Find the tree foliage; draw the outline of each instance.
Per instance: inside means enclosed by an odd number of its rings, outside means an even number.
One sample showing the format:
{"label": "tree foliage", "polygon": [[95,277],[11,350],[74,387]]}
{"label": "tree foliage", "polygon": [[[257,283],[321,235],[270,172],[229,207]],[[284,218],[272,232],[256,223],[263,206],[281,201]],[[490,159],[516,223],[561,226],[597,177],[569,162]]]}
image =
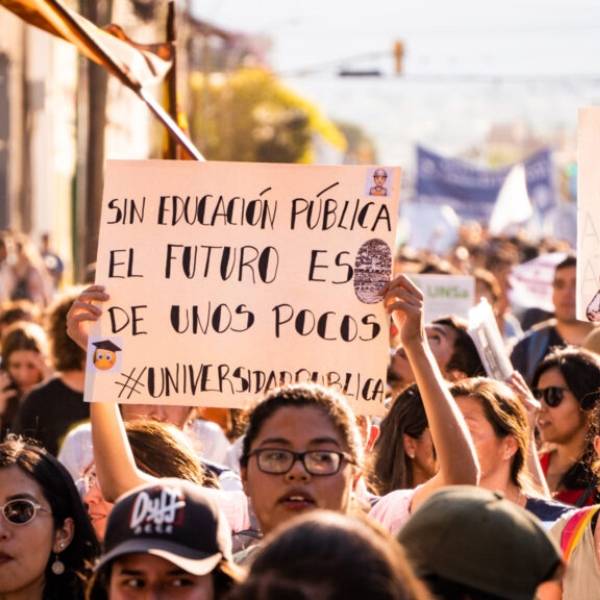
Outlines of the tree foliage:
{"label": "tree foliage", "polygon": [[229,74],[215,73],[206,76],[201,73],[193,73],[190,79],[191,101],[190,127],[193,140],[208,159],[265,162],[313,162],[313,137],[317,134],[338,148],[345,149],[345,138],[338,128],[324,116],[317,107],[282,84],[275,75],[263,69],[255,68],[242,68]]}

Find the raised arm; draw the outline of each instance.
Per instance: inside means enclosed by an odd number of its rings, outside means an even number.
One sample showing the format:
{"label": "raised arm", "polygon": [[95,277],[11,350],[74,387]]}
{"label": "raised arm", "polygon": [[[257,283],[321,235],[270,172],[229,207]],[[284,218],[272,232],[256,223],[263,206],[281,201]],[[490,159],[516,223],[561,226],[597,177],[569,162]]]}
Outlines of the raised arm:
{"label": "raised arm", "polygon": [[423,402],[433,443],[439,460],[439,471],[435,476],[418,489],[412,503],[412,510],[418,508],[437,488],[449,485],[462,484],[477,485],[479,480],[479,466],[473,442],[461,412],[449,391],[426,338],[423,321],[423,293],[404,275],[400,275],[390,282],[386,295],[386,305],[400,332],[400,339],[412,368]]}
{"label": "raised arm", "polygon": [[[118,404],[108,401],[91,403],[90,410],[94,456],[98,481],[104,497],[107,501],[114,502],[120,495],[141,484],[154,481],[153,477],[144,473],[137,468],[128,440]],[[109,297],[103,286],[94,285],[85,289],[73,304],[67,315],[67,333],[82,349],[87,350],[88,332],[89,324],[98,320],[102,312],[101,307],[93,303],[107,301]]]}

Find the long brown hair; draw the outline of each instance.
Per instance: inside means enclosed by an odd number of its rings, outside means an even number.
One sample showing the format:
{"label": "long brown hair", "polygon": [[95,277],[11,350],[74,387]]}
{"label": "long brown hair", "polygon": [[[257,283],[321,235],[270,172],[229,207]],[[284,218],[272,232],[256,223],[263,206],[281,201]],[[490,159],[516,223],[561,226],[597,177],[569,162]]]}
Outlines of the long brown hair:
{"label": "long brown hair", "polygon": [[373,466],[374,474],[373,483],[378,490],[380,494],[386,494],[394,490],[414,487],[413,462],[405,452],[403,436],[407,435],[415,439],[419,438],[428,426],[427,418],[417,384],[412,384],[400,392],[380,425],[380,434],[375,445]]}
{"label": "long brown hair", "polygon": [[125,426],[127,434],[137,466],[146,473],[158,478],[171,477],[179,478],[209,487],[219,487],[218,483],[203,467],[184,434],[173,425],[151,420],[134,420],[126,422]]}

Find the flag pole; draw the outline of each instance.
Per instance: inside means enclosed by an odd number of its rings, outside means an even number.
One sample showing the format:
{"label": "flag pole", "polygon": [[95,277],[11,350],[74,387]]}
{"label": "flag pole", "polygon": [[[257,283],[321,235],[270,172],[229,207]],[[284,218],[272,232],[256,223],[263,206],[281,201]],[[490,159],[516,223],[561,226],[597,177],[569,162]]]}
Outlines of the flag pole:
{"label": "flag pole", "polygon": [[152,112],[165,126],[171,134],[190,154],[196,161],[206,161],[204,157],[171,117],[149,92],[143,88],[139,88],[137,92],[139,96],[147,105]]}

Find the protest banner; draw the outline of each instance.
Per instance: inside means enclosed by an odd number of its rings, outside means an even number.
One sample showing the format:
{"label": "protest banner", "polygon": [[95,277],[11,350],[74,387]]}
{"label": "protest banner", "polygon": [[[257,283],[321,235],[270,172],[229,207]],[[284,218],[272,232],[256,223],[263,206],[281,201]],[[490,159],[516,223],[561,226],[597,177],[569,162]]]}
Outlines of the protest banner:
{"label": "protest banner", "polygon": [[482,298],[478,304],[469,311],[469,324],[468,331],[476,347],[481,360],[489,377],[501,381],[508,379],[514,370],[502,339],[492,308],[485,298]]}
{"label": "protest banner", "polygon": [[450,315],[455,315],[467,319],[470,311],[474,304],[475,292],[474,278],[470,276],[427,274],[411,274],[410,279],[420,288],[424,295],[424,316],[425,322],[430,322],[434,319]]}
{"label": "protest banner", "polygon": [[98,253],[96,283],[105,285],[111,298],[90,337],[86,375],[86,400],[237,407],[262,397],[266,391],[284,383],[315,381],[343,392],[360,414],[382,414],[389,347],[389,322],[380,295],[390,277],[400,182],[399,168],[333,167],[214,162],[115,161],[107,163]]}
{"label": "protest banner", "polygon": [[537,308],[553,313],[554,309],[552,298],[552,287],[556,266],[566,258],[567,254],[563,252],[555,252],[541,255],[532,260],[512,266],[508,279],[510,284],[508,294],[511,305],[521,308]]}
{"label": "protest banner", "polygon": [[[415,201],[436,204],[445,204],[451,206],[462,219],[471,219],[487,223],[490,218],[501,188],[512,167],[500,169],[482,169],[462,160],[445,157],[425,148],[417,146],[417,178],[415,188]],[[548,150],[542,150],[523,161],[528,195],[535,211],[540,215],[544,215],[557,204],[553,180],[552,153]]]}
{"label": "protest banner", "polygon": [[600,107],[587,107],[579,110],[578,118],[578,208],[577,263],[577,319],[595,322],[600,321],[600,170],[598,168],[598,158],[600,150]]}

